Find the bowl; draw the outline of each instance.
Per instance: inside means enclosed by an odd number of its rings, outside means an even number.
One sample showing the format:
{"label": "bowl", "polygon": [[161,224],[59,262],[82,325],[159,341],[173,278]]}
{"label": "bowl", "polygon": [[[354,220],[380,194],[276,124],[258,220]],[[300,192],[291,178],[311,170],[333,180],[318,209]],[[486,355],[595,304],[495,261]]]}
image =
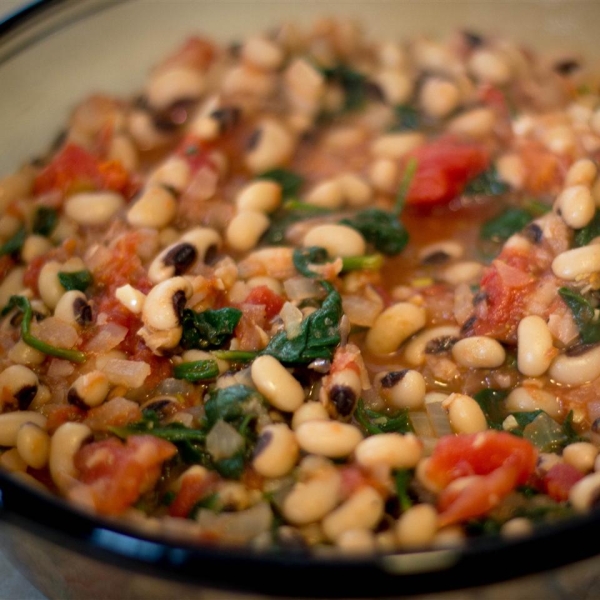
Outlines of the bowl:
{"label": "bowl", "polygon": [[[93,515],[24,484],[6,472],[0,471],[0,545],[15,567],[48,598],[116,599],[203,598],[413,598],[449,600],[484,596],[488,598],[597,598],[600,594],[596,540],[600,534],[600,516],[594,513],[544,528],[527,537],[478,539],[456,547],[375,556],[313,556],[299,549],[285,552],[222,548],[161,538],[125,523]],[[141,87],[149,68],[190,33],[206,32],[219,41],[235,41],[244,35],[287,20],[310,22],[315,16],[344,14],[358,18],[369,32],[400,38],[415,31],[436,35],[459,28],[506,33],[513,39],[531,42],[542,51],[594,52],[597,24],[600,20],[600,3],[552,0],[490,3],[485,0],[368,2],[338,1],[296,3],[288,0],[251,2],[235,1],[39,0],[0,23],[0,84],[4,91],[0,98],[0,174],[6,175],[53,143],[76,101],[93,91],[129,95]]]}

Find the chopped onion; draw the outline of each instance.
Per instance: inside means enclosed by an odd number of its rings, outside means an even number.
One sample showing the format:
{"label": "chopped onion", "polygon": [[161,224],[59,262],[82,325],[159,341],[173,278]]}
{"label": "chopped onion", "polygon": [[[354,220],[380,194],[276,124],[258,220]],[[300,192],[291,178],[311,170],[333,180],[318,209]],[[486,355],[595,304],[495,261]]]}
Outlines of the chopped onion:
{"label": "chopped onion", "polygon": [[377,317],[383,309],[383,302],[379,296],[367,298],[363,295],[343,295],[342,300],[343,310],[352,324],[367,327],[371,327]]}
{"label": "chopped onion", "polygon": [[244,442],[243,438],[234,427],[225,421],[221,419],[216,422],[206,437],[206,449],[215,461],[231,457],[243,448]]}
{"label": "chopped onion", "polygon": [[103,370],[110,382],[114,385],[122,385],[129,388],[138,388],[143,384],[146,378],[150,375],[151,369],[150,365],[142,361],[132,361],[124,359],[112,358],[106,361],[103,366]]}
{"label": "chopped onion", "polygon": [[285,302],[279,314],[283,322],[287,337],[291,340],[299,334],[303,317],[303,313],[294,305],[290,302]]}
{"label": "chopped onion", "polygon": [[286,293],[290,301],[296,302],[310,298],[320,297],[322,294],[322,288],[316,280],[305,277],[293,277],[284,281],[283,285]]}
{"label": "chopped onion", "polygon": [[72,362],[65,360],[54,358],[50,363],[47,374],[48,374],[48,377],[55,379],[62,379],[67,377],[71,375],[74,371],[74,366]]}
{"label": "chopped onion", "polygon": [[120,344],[127,335],[128,329],[125,327],[116,323],[108,322],[107,324],[101,327],[97,334],[88,341],[85,347],[86,351],[101,353],[111,350]]}
{"label": "chopped onion", "polygon": [[56,317],[49,317],[38,323],[32,323],[31,329],[31,333],[36,337],[45,343],[55,347],[64,348],[72,348],[78,343],[78,332],[74,326]]}
{"label": "chopped onion", "polygon": [[199,509],[196,519],[204,532],[214,534],[216,539],[223,541],[239,544],[247,543],[260,534],[270,530],[273,520],[273,513],[267,502],[261,502],[245,510],[236,512],[226,512],[216,513],[207,509]]}
{"label": "chopped onion", "polygon": [[425,396],[425,405],[427,414],[434,432],[437,437],[453,434],[447,410],[442,405],[443,400],[448,396],[445,393],[431,392]]}
{"label": "chopped onion", "polygon": [[166,378],[160,382],[153,392],[157,395],[161,395],[174,396],[181,395],[185,396],[188,395],[194,391],[194,385],[186,380],[171,378]]}
{"label": "chopped onion", "polygon": [[84,422],[87,425],[94,431],[108,431],[109,427],[114,426],[119,427],[138,421],[142,418],[142,413],[140,407],[137,403],[122,397],[115,397],[97,407],[91,409],[88,413]]}

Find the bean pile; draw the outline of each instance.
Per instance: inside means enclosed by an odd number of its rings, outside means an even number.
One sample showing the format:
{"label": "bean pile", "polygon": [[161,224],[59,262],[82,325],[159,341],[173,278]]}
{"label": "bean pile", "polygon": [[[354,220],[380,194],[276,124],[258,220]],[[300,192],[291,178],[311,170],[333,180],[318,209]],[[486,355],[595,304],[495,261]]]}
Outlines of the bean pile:
{"label": "bean pile", "polygon": [[518,536],[593,508],[600,491],[600,176],[600,77],[579,55],[546,56],[507,38],[460,30],[442,39],[373,40],[353,21],[322,18],[305,28],[288,23],[226,47],[196,34],[155,65],[138,95],[117,98],[97,91],[78,103],[53,147],[0,182],[0,468],[91,513],[134,523],[148,533],[204,543],[354,553],[389,552],[462,543],[481,535]]}

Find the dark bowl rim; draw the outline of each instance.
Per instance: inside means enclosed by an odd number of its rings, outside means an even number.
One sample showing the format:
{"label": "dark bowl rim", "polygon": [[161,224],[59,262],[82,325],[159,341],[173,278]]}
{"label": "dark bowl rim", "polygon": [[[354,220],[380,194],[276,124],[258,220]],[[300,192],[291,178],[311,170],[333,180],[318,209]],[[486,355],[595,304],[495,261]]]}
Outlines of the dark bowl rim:
{"label": "dark bowl rim", "polygon": [[[498,583],[559,568],[593,557],[598,552],[593,543],[600,535],[600,512],[594,512],[541,528],[527,537],[508,539],[493,537],[472,540],[461,546],[404,553],[348,557],[309,554],[299,550],[252,551],[246,548],[232,548],[177,542],[152,536],[123,522],[117,522],[88,513],[61,499],[39,491],[7,473],[0,472],[0,522],[25,530],[46,540],[115,566],[182,582],[222,589],[284,597],[343,598],[405,597],[417,594],[429,594]],[[76,0],[32,0],[0,21],[0,44],[10,34],[40,18],[56,7],[77,4]],[[119,1],[105,0],[101,7],[115,6]]]}

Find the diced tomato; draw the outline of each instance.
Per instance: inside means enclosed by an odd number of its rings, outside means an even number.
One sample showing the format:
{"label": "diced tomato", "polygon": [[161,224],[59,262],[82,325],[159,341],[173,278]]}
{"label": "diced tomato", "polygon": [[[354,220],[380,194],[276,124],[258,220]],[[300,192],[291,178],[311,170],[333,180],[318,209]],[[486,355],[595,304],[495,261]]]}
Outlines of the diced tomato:
{"label": "diced tomato", "polygon": [[263,285],[264,286],[258,286],[252,289],[244,301],[244,304],[264,305],[265,309],[265,315],[267,320],[270,320],[279,313],[284,303],[284,299],[278,294],[273,291],[268,287]]}
{"label": "diced tomato", "polygon": [[523,186],[525,191],[537,195],[544,193],[552,193],[558,191],[560,188],[570,162],[567,156],[559,156],[544,147],[541,143],[529,141],[520,148],[519,152],[524,168],[525,178]]}
{"label": "diced tomato", "polygon": [[416,171],[410,185],[407,195],[406,201],[408,205],[423,207],[449,202],[462,193],[468,182],[486,169],[490,161],[489,153],[484,146],[480,144],[460,141],[449,138],[441,138],[420,146],[408,155],[416,159],[417,163]]}
{"label": "diced tomato", "polygon": [[81,191],[94,190],[111,190],[121,192],[127,197],[131,197],[135,191],[135,186],[132,182],[126,169],[117,161],[103,161],[77,144],[68,143],[37,176],[34,183],[34,193],[38,195],[56,191],[66,195]]}
{"label": "diced tomato", "polygon": [[77,406],[68,404],[59,404],[57,405],[48,405],[44,412],[46,413],[47,419],[46,429],[50,434],[54,433],[59,426],[67,422],[81,422],[85,417],[85,411]]}
{"label": "diced tomato", "polygon": [[8,255],[4,255],[0,257],[0,280],[1,282],[15,264],[15,261]]}
{"label": "diced tomato", "polygon": [[210,145],[206,142],[195,136],[190,134],[181,141],[176,151],[179,156],[187,161],[192,172],[195,173],[203,167],[207,167],[216,170],[216,166],[210,156]]}
{"label": "diced tomato", "polygon": [[211,493],[218,478],[215,472],[201,473],[196,473],[193,472],[184,474],[181,481],[181,486],[174,500],[169,506],[169,514],[174,517],[187,518],[197,502]]}
{"label": "diced tomato", "polygon": [[[426,476],[434,483],[443,489],[438,499],[438,508],[440,512],[440,525],[447,525],[485,514],[496,505],[517,486],[526,483],[534,471],[537,458],[537,449],[528,441],[505,432],[487,431],[479,433],[442,437],[437,443],[427,465]],[[465,487],[455,488],[448,485],[456,479],[476,475]]]}
{"label": "diced tomato", "polygon": [[556,501],[560,502],[568,500],[570,490],[579,480],[583,478],[583,474],[577,469],[571,465],[566,463],[558,463],[550,468],[547,473],[543,476],[541,484],[543,491]]}
{"label": "diced tomato", "polygon": [[74,462],[78,473],[78,479],[88,487],[97,512],[106,515],[119,515],[137,501],[141,494],[152,489],[160,476],[163,463],[177,453],[176,447],[169,442],[150,435],[130,436],[125,443],[113,438],[84,445],[75,456]]}
{"label": "diced tomato", "polygon": [[510,109],[504,93],[501,89],[488,83],[486,83],[481,85],[477,92],[478,98],[486,105],[495,110],[498,115],[506,118],[510,116]]}

